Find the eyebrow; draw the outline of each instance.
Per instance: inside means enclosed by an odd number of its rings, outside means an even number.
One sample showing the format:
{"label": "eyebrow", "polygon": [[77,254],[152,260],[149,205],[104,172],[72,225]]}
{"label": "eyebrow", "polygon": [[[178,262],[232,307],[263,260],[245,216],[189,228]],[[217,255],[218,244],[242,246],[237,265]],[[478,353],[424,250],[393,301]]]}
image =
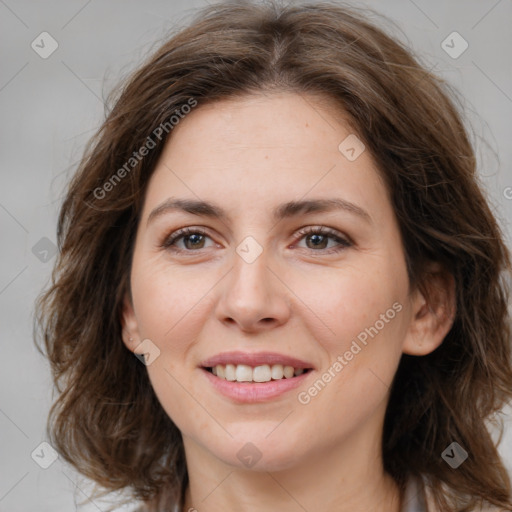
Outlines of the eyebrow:
{"label": "eyebrow", "polygon": [[[296,201],[291,201],[278,206],[272,210],[272,216],[274,221],[278,221],[296,216],[313,213],[328,212],[338,210],[345,211],[359,217],[367,223],[372,224],[372,219],[368,212],[355,204],[340,198],[324,198],[322,199],[316,199]],[[210,202],[199,200],[169,198],[152,210],[148,217],[147,225],[156,218],[172,211],[180,211],[196,215],[218,219],[224,222],[228,220],[228,214],[220,207]]]}

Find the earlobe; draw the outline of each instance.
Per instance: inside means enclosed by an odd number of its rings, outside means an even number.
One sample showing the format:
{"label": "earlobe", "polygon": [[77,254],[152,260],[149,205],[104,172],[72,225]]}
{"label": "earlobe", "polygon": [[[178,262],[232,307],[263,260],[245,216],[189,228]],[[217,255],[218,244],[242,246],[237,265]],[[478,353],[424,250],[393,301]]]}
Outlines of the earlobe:
{"label": "earlobe", "polygon": [[135,314],[134,309],[128,294],[125,294],[123,301],[121,317],[122,332],[123,342],[130,351],[134,352],[139,342],[140,338],[137,321]]}
{"label": "earlobe", "polygon": [[403,346],[403,352],[406,354],[420,356],[429,354],[440,346],[453,325],[456,311],[456,304],[455,281],[452,275],[446,271],[438,264],[431,264],[424,280],[424,292],[419,289],[414,291],[411,302],[412,310],[410,325]]}

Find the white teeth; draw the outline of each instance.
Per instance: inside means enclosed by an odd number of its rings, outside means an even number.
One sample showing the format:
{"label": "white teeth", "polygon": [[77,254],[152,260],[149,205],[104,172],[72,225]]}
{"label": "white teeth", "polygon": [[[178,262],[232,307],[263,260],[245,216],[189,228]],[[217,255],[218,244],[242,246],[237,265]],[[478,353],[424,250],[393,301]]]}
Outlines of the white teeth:
{"label": "white teeth", "polygon": [[283,366],[279,364],[275,365],[273,365],[271,369],[271,375],[272,379],[277,380],[282,379],[284,375],[283,370]]}
{"label": "white teeth", "polygon": [[[225,379],[229,381],[234,381],[236,380],[235,365],[231,364],[227,364],[225,367]],[[223,366],[218,364],[217,369],[219,369],[219,366]]]}
{"label": "white teeth", "polygon": [[267,382],[271,380],[271,373],[270,366],[268,365],[261,365],[263,366],[258,366],[254,368],[253,372],[252,379],[255,382]]}
{"label": "white teeth", "polygon": [[251,367],[247,365],[237,365],[235,375],[236,373],[236,380],[239,382],[248,382],[253,380],[253,371]]}
{"label": "white teeth", "polygon": [[238,365],[230,364],[225,365],[217,365],[212,368],[212,373],[218,377],[229,381],[246,382],[268,382],[272,380],[279,380],[284,378],[288,379],[300,375],[304,373],[304,368],[295,369],[291,366],[284,366],[280,364],[270,365],[266,364],[254,367],[243,364]]}
{"label": "white teeth", "polygon": [[287,378],[292,378],[294,375],[294,368],[291,366],[284,366],[284,371],[283,369],[284,377]]}

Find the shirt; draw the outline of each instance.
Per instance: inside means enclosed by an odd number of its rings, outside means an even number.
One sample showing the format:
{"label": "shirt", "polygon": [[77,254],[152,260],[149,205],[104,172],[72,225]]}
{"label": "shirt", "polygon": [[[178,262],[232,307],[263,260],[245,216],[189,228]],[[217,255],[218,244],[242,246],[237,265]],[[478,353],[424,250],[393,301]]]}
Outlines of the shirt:
{"label": "shirt", "polygon": [[[419,484],[417,480],[411,478],[408,482],[406,488],[404,496],[403,505],[401,512],[427,512],[422,489],[421,485]],[[173,508],[172,512],[180,512],[178,505]],[[142,508],[141,508],[133,512],[143,512]]]}
{"label": "shirt", "polygon": [[423,490],[421,486],[416,479],[410,478],[407,484],[404,496],[403,504],[401,512],[427,512],[425,501],[424,502]]}

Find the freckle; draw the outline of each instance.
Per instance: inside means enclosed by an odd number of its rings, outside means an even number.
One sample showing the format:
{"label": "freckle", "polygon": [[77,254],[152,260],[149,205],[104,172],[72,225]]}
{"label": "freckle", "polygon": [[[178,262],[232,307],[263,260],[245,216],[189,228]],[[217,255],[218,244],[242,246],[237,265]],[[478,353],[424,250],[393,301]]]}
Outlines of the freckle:
{"label": "freckle", "polygon": [[309,125],[306,121],[305,127],[309,127]]}

